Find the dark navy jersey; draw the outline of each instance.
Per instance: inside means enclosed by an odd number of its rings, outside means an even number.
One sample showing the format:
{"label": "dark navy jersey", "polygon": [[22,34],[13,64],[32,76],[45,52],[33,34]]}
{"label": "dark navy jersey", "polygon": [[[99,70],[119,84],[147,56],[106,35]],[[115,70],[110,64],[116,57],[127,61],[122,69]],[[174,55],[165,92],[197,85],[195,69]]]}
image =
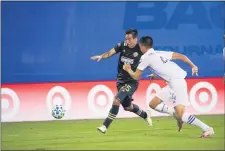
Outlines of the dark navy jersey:
{"label": "dark navy jersey", "polygon": [[123,69],[123,65],[126,64],[130,64],[133,71],[136,71],[136,69],[139,63],[140,59],[143,54],[140,49],[139,45],[137,44],[134,48],[130,48],[125,44],[127,43],[122,42],[120,43],[118,43],[114,48],[116,51],[116,53],[120,53],[118,64],[118,68],[117,66],[118,71],[117,76],[117,81],[120,83],[122,83],[130,81],[135,81],[129,74],[129,73],[124,70]]}

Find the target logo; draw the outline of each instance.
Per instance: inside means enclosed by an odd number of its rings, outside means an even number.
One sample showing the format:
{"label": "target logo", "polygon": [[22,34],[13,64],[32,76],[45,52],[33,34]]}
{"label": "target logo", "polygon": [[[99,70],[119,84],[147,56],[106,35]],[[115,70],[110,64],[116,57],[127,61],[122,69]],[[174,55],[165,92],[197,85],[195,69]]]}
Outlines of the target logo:
{"label": "target logo", "polygon": [[49,112],[51,112],[53,107],[54,106],[58,104],[59,105],[63,105],[63,106],[66,111],[64,112],[68,112],[71,106],[72,99],[71,98],[71,97],[69,93],[64,87],[60,86],[56,86],[52,88],[51,88],[47,95],[47,105]]}
{"label": "target logo", "polygon": [[96,85],[89,91],[88,96],[88,106],[93,112],[101,114],[109,111],[112,105],[113,100],[114,96],[111,90],[107,86],[103,85]]}
{"label": "target logo", "polygon": [[148,87],[146,93],[146,104],[149,109],[150,109],[149,104],[149,102],[156,96],[154,95],[158,93],[162,90],[161,89],[160,85],[155,83],[151,83]]}
{"label": "target logo", "polygon": [[1,91],[1,108],[2,120],[4,121],[9,119],[13,117],[19,112],[20,106],[20,102],[19,98],[16,93],[12,89],[8,88],[2,88]]}
{"label": "target logo", "polygon": [[217,91],[213,85],[207,82],[199,82],[193,86],[190,92],[190,101],[192,105],[195,110],[200,112],[203,113],[209,112],[216,106],[218,98]]}

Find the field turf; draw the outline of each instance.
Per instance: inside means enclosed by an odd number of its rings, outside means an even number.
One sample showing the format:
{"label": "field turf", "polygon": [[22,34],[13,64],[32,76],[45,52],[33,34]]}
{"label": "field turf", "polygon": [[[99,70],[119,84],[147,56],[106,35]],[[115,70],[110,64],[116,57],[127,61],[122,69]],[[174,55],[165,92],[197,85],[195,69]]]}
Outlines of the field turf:
{"label": "field turf", "polygon": [[177,132],[176,121],[171,117],[157,117],[153,118],[153,127],[149,127],[145,121],[139,118],[125,119],[116,119],[106,134],[102,134],[96,130],[96,127],[100,125],[103,120],[88,120],[66,121],[29,122],[13,123],[2,123],[2,150],[13,150],[17,149],[24,150],[33,150],[37,149],[44,150],[50,150],[54,149],[59,150],[64,150],[68,149],[73,150],[93,149],[98,150],[160,150],[189,149],[224,150],[224,115],[215,115],[211,116],[196,116],[213,127],[215,131],[215,135],[212,137],[204,139],[198,138],[201,134],[201,130],[195,126],[185,125],[182,132]]}

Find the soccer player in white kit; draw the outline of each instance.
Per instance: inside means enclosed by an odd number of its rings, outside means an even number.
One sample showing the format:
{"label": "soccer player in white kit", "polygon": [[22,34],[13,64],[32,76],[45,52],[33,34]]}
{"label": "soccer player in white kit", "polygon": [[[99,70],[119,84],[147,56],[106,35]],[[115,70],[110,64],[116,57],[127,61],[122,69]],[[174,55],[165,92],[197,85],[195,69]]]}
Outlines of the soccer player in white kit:
{"label": "soccer player in white kit", "polygon": [[[131,69],[129,64],[124,65],[123,68],[126,71],[135,79],[140,79],[142,73],[145,69],[149,69],[154,74],[158,76],[167,82],[167,86],[163,88],[161,92],[158,94],[150,101],[149,106],[153,109],[160,112],[169,114],[174,115],[178,122],[179,132],[182,128],[183,122],[193,125],[197,126],[202,129],[203,133],[200,138],[204,138],[214,134],[214,131],[212,127],[210,127],[198,119],[193,115],[185,114],[185,107],[190,104],[188,99],[187,88],[187,84],[185,78],[188,74],[174,62],[171,60],[177,59],[181,60],[191,66],[192,70],[192,75],[198,75],[198,69],[185,55],[178,53],[174,52],[160,51],[156,51],[152,48],[153,44],[152,38],[148,36],[145,36],[140,39],[139,43],[141,51],[145,54],[141,58],[140,62],[135,72]],[[163,101],[172,101],[175,108],[169,108]]]}

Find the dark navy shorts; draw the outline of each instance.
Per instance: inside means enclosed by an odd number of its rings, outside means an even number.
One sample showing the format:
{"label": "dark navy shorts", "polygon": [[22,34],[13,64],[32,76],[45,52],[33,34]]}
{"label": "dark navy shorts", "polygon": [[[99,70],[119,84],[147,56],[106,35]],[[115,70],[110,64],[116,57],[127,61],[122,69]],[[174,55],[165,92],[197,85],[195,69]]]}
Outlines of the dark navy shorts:
{"label": "dark navy shorts", "polygon": [[118,92],[116,96],[116,99],[118,99],[122,105],[124,107],[128,107],[130,106],[132,101],[133,101],[132,97],[135,91],[137,90],[139,83],[135,81],[130,81],[132,82],[121,83],[117,82],[117,88]]}

